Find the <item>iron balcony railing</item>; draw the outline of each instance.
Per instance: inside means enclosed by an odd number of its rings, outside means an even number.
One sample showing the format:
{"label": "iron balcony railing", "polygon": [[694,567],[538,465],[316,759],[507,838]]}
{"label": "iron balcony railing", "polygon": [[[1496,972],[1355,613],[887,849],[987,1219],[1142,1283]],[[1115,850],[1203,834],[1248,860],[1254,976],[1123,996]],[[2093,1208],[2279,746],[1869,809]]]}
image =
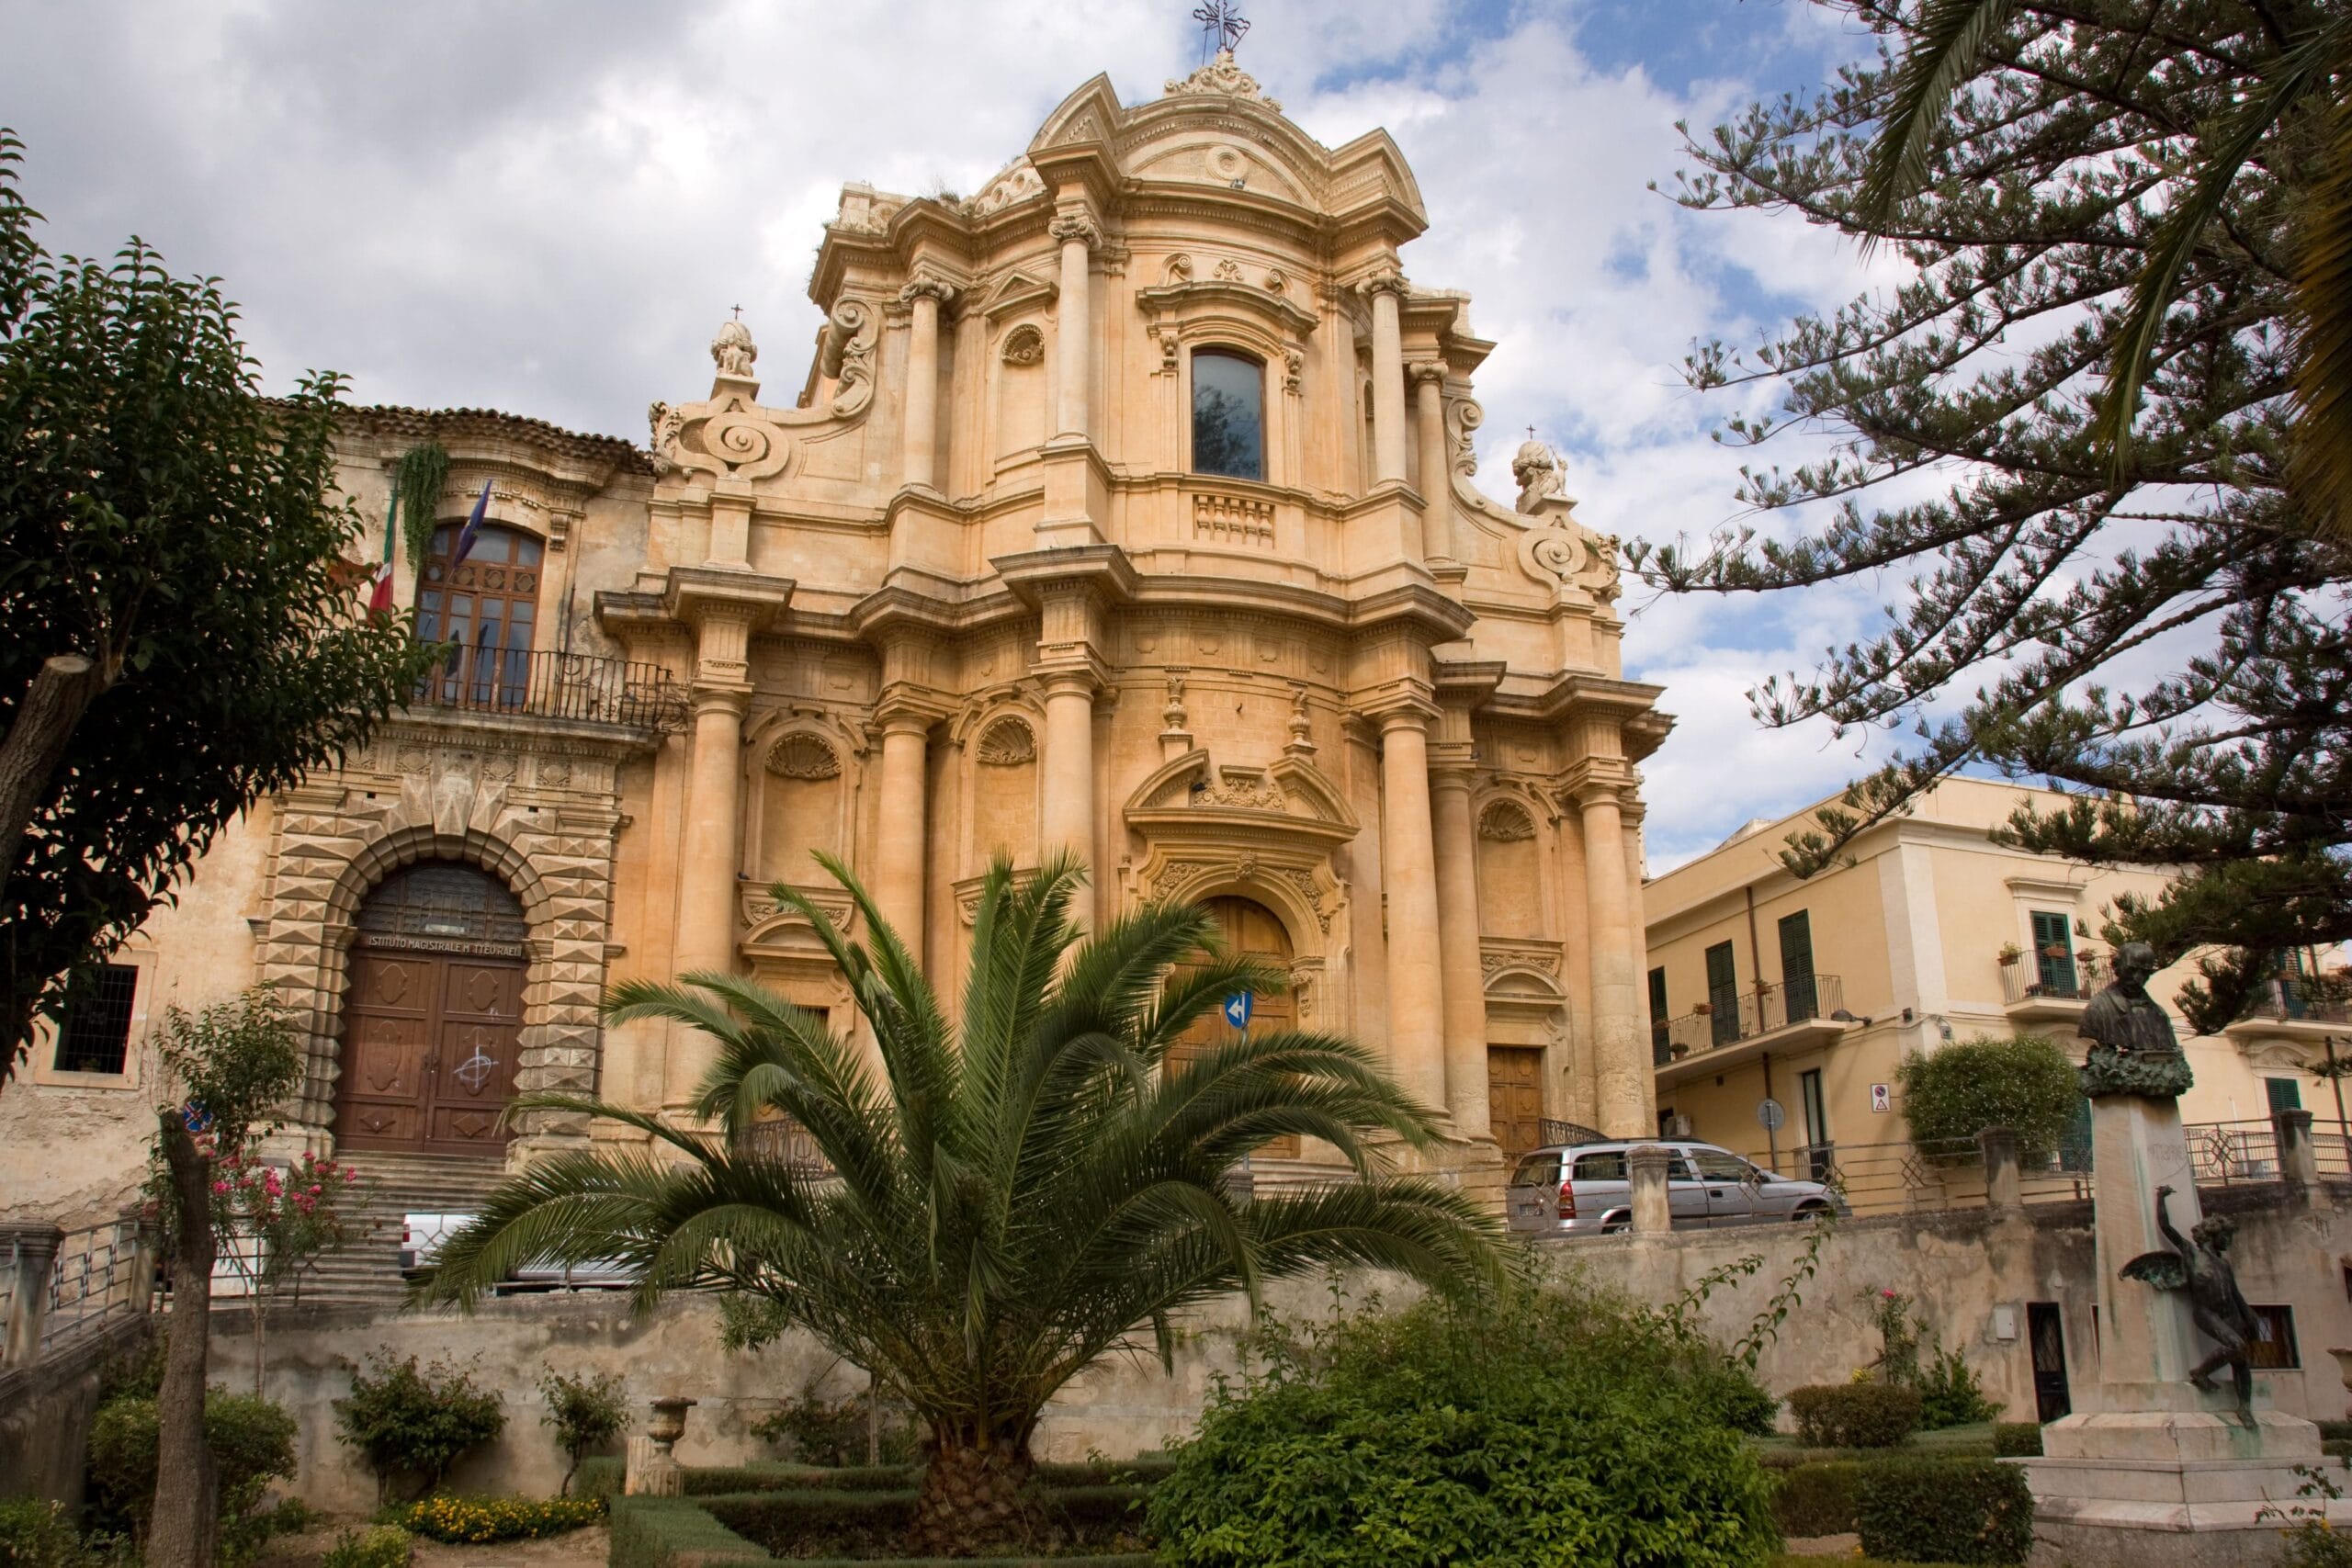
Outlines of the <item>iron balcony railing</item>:
{"label": "iron balcony railing", "polygon": [[65,1234],[51,1272],[49,1306],[40,1337],[43,1354],[119,1317],[142,1314],[148,1309],[153,1263],[153,1255],[141,1247],[141,1224],[134,1214]]}
{"label": "iron balcony railing", "polygon": [[835,1169],[808,1129],[789,1118],[780,1117],[758,1122],[735,1134],[733,1144],[736,1152],[781,1161],[801,1176],[831,1176]]}
{"label": "iron balcony railing", "polygon": [[1843,1010],[1841,978],[1836,976],[1815,974],[1794,980],[1751,988],[1721,1007],[1713,1006],[1668,1021],[1662,1030],[1653,1027],[1653,1059],[1657,1066],[1778,1031],[1792,1024],[1832,1017]]}
{"label": "iron balcony railing", "polygon": [[2277,1021],[2303,1021],[2329,1024],[2352,1023],[2352,999],[2347,999],[2347,984],[2343,977],[2332,975],[2326,976],[2277,976],[2259,983],[2240,1015],[2243,1020],[2266,1019]]}
{"label": "iron balcony railing", "polygon": [[411,709],[455,710],[506,716],[551,718],[665,733],[682,729],[689,714],[685,689],[659,665],[572,653],[499,649],[452,644],[446,660],[418,683],[411,697]]}
{"label": "iron balcony railing", "polygon": [[2043,955],[2029,953],[2000,967],[2005,1005],[2037,999],[2065,1000],[2087,999],[2108,985],[2113,977],[2108,958],[2096,953]]}

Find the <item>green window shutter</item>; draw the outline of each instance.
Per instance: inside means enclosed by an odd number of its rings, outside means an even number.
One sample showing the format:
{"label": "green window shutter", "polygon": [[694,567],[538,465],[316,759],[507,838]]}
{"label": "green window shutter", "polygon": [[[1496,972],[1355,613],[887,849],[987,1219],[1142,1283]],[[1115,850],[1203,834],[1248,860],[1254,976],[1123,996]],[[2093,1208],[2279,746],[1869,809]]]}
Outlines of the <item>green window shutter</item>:
{"label": "green window shutter", "polygon": [[1797,1022],[1818,1016],[1818,1007],[1808,911],[1798,911],[1777,921],[1785,1012],[1782,1022]]}
{"label": "green window shutter", "polygon": [[2072,944],[2072,935],[2068,917],[2063,913],[2033,910],[2030,917],[2035,957],[2041,995],[2072,998],[2079,994],[2079,985]]}
{"label": "green window shutter", "polygon": [[2268,1077],[2264,1080],[2270,1111],[2275,1113],[2281,1111],[2301,1109],[2300,1084],[2297,1079],[2279,1077]]}
{"label": "green window shutter", "polygon": [[1647,977],[1650,1025],[1655,1066],[1663,1066],[1671,1059],[1668,994],[1665,969],[1659,966],[1649,969]]}
{"label": "green window shutter", "polygon": [[1727,942],[1710,946],[1704,953],[1708,998],[1712,1010],[1712,1036],[1714,1043],[1723,1044],[1740,1038],[1738,1020],[1739,998],[1733,944]]}

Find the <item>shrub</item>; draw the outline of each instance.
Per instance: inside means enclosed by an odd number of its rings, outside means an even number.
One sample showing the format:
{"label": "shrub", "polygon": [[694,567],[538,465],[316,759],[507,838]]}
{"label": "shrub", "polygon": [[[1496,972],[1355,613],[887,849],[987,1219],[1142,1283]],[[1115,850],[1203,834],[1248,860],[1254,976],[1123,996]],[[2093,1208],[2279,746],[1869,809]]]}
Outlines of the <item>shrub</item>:
{"label": "shrub", "polygon": [[420,1373],[415,1356],[396,1362],[380,1351],[364,1371],[355,1371],[350,1396],[334,1401],[340,1442],[359,1450],[377,1478],[379,1500],[388,1495],[393,1478],[404,1476],[418,1481],[421,1493],[438,1490],[453,1462],[472,1450],[497,1438],[505,1422],[498,1394],[474,1387],[469,1374],[436,1361]]}
{"label": "shrub", "polygon": [[1864,1555],[1892,1561],[1963,1564],[2011,1565],[2023,1563],[2033,1543],[2033,1500],[2021,1468],[1992,1460],[1970,1459],[1924,1460],[1891,1459],[1864,1465],[1856,1497],[1856,1521]]}
{"label": "shrub", "polygon": [[557,1441],[569,1461],[560,1491],[566,1496],[583,1460],[609,1444],[626,1425],[627,1412],[621,1397],[622,1379],[609,1374],[594,1378],[568,1376],[547,1368],[538,1386],[548,1406],[540,1423],[555,1430]]}
{"label": "shrub", "polygon": [[2046,1037],[2022,1035],[2008,1039],[1978,1038],[1944,1046],[1929,1056],[1914,1051],[1900,1064],[1898,1077],[1904,1096],[1902,1109],[1916,1142],[1973,1139],[1987,1127],[2006,1126],[2017,1133],[2021,1157],[2044,1160],[2056,1151],[2075,1113],[2081,1095],[2075,1070],[2062,1047]]}
{"label": "shrub", "polygon": [[1152,1494],[1147,1513],[1165,1563],[1225,1567],[1276,1562],[1326,1567],[1669,1560],[1696,1568],[1748,1568],[1763,1562],[1773,1545],[1772,1487],[1731,1422],[1769,1405],[1719,1349],[1615,1296],[1575,1280],[1564,1291],[1515,1288],[1479,1306],[1426,1302],[1395,1316],[1352,1315],[1303,1341],[1274,1339],[1265,1369],[1241,1384],[1216,1390],[1196,1437]]}
{"label": "shrub", "polygon": [[1857,1491],[1863,1464],[1854,1461],[1831,1461],[1804,1463],[1777,1473],[1773,1512],[1783,1534],[1791,1538],[1815,1537],[1846,1533],[1855,1529]]}
{"label": "shrub", "polygon": [[1921,1397],[1921,1427],[1928,1431],[1992,1421],[2002,1410],[1984,1397],[1979,1378],[1966,1364],[1961,1351],[1939,1349],[1921,1373],[1917,1386]]}
{"label": "shrub", "polygon": [[0,1502],[0,1568],[93,1568],[97,1557],[83,1541],[62,1504],[35,1498]]}
{"label": "shrub", "polygon": [[[296,1420],[285,1408],[259,1396],[231,1393],[218,1388],[207,1391],[204,1431],[218,1469],[220,1555],[231,1564],[249,1559],[271,1532],[267,1519],[251,1517],[269,1481],[294,1475]],[[150,1395],[126,1393],[105,1403],[93,1420],[88,1450],[88,1478],[96,1495],[100,1524],[129,1529],[136,1539],[143,1539],[154,1494],[160,1439],[156,1399]]]}
{"label": "shrub", "polygon": [[2041,1426],[2037,1422],[2001,1422],[1995,1425],[1993,1431],[1994,1456],[1997,1458],[2041,1457],[2043,1452]]}
{"label": "shrub", "polygon": [[608,1568],[696,1568],[731,1559],[768,1562],[761,1549],[728,1529],[702,1507],[678,1498],[633,1496],[616,1499],[612,1511]]}
{"label": "shrub", "polygon": [[[753,1495],[714,1496],[702,1506],[733,1533],[784,1559],[890,1558],[913,1516],[914,1490],[858,1494],[829,1488],[782,1488]],[[1142,1550],[1144,1487],[1128,1485],[1057,1488],[1036,1485],[1024,1494],[1023,1543],[1031,1550],[1058,1558],[1075,1551],[1110,1552]]]}
{"label": "shrub", "polygon": [[477,1544],[543,1538],[560,1534],[595,1523],[605,1516],[604,1498],[560,1498],[538,1500],[507,1497],[472,1498],[437,1495],[415,1502],[400,1514],[400,1522],[410,1533],[449,1543]]}
{"label": "shrub", "polygon": [[[822,1375],[807,1383],[800,1393],[752,1425],[752,1432],[777,1446],[784,1456],[808,1464],[830,1467],[863,1466],[868,1460],[871,1390],[836,1401],[825,1399],[817,1390]],[[879,1462],[908,1464],[917,1457],[919,1447],[910,1411],[897,1402],[884,1401],[878,1419]]]}
{"label": "shrub", "polygon": [[379,1525],[363,1531],[345,1530],[340,1532],[322,1558],[319,1568],[408,1568],[413,1557],[413,1541],[409,1533],[396,1526]]}
{"label": "shrub", "polygon": [[1864,1382],[1838,1385],[1815,1385],[1792,1390],[1787,1397],[1800,1442],[1811,1447],[1844,1449],[1874,1449],[1897,1447],[1920,1427],[1922,1399],[1917,1390],[1883,1383]]}

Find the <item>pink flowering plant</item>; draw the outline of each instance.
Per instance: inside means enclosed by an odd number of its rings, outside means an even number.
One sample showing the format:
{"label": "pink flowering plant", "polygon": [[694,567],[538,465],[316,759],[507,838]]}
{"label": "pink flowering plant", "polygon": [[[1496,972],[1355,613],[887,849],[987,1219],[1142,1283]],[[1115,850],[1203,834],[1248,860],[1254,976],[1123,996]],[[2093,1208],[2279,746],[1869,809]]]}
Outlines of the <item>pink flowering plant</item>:
{"label": "pink flowering plant", "polygon": [[291,1166],[263,1160],[246,1148],[214,1158],[212,1193],[214,1225],[224,1243],[220,1255],[245,1282],[254,1332],[255,1393],[261,1392],[266,1317],[274,1299],[285,1294],[299,1302],[302,1281],[322,1258],[368,1235],[363,1211],[368,1185],[356,1168],[306,1151]]}

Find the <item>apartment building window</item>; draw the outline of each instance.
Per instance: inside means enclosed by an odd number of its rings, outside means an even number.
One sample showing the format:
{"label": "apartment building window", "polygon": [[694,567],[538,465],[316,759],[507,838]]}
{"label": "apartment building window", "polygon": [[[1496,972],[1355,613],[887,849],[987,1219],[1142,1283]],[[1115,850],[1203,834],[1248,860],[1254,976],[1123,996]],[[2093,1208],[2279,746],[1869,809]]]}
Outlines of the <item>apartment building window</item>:
{"label": "apartment building window", "polygon": [[1670,1060],[1670,1037],[1666,973],[1662,965],[1648,970],[1648,996],[1654,1065],[1664,1066]]}
{"label": "apartment building window", "polygon": [[2296,1370],[2301,1364],[2291,1307],[2288,1305],[2254,1305],[2250,1308],[2256,1319],[2256,1336],[2248,1346],[2250,1366],[2259,1370]]}
{"label": "apartment building window", "polygon": [[1708,997],[1712,1016],[1712,1042],[1718,1046],[1739,1039],[1738,990],[1733,943],[1726,942],[1707,948],[1704,956]]}
{"label": "apartment building window", "polygon": [[1786,1023],[1796,1023],[1818,1016],[1818,992],[1815,978],[1815,967],[1808,911],[1799,911],[1778,920],[1778,931]]}
{"label": "apartment building window", "polygon": [[2041,996],[2072,998],[2080,993],[2068,917],[2064,913],[2036,910],[2030,915]]}
{"label": "apartment building window", "polygon": [[125,1070],[138,974],[135,966],[107,963],[71,993],[58,1034],[52,1067],[59,1072],[119,1074]]}
{"label": "apartment building window", "polygon": [[2268,1109],[2274,1115],[2282,1111],[2301,1109],[2300,1083],[2298,1079],[2274,1077],[2264,1079]]}

